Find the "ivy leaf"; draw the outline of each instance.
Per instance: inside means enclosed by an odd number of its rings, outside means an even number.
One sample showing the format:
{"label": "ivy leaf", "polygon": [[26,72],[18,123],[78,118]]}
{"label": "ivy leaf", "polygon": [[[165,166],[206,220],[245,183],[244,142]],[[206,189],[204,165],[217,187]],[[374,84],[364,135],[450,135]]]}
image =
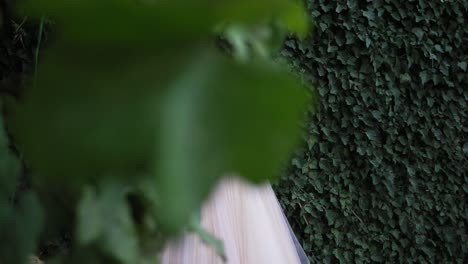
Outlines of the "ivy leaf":
{"label": "ivy leaf", "polygon": [[339,3],[338,2],[336,9],[334,10],[338,13],[340,13],[344,10],[348,8],[346,6]]}
{"label": "ivy leaf", "polygon": [[421,235],[416,235],[415,241],[417,245],[419,245],[423,244],[425,240],[425,236]]}
{"label": "ivy leaf", "polygon": [[423,71],[419,73],[419,76],[423,85],[429,80],[429,77],[427,71]]}
{"label": "ivy leaf", "polygon": [[412,80],[410,75],[407,73],[403,73],[405,74],[401,74],[400,77],[401,81],[404,82],[411,82],[411,80]]}
{"label": "ivy leaf", "polygon": [[443,51],[442,47],[438,44],[437,43],[434,47],[437,51],[442,52],[443,52]]}
{"label": "ivy leaf", "polygon": [[372,130],[367,130],[365,133],[368,139],[370,139],[372,141],[377,141],[378,139],[378,133],[376,131]]}
{"label": "ivy leaf", "polygon": [[463,62],[459,62],[458,61],[457,66],[464,71],[468,70],[467,69],[467,62],[465,61],[461,61]]}
{"label": "ivy leaf", "polygon": [[328,223],[329,226],[330,224],[330,226],[334,224],[335,220],[337,215],[336,214],[333,210],[329,209],[327,209],[325,213],[326,218]]}
{"label": "ivy leaf", "polygon": [[406,215],[400,215],[399,218],[399,225],[402,231],[405,233],[408,231],[408,220]]}
{"label": "ivy leaf", "polygon": [[369,20],[371,21],[375,19],[375,14],[374,10],[368,10],[361,12],[363,13],[363,17],[364,16]]}
{"label": "ivy leaf", "polygon": [[366,35],[365,40],[366,49],[367,48],[369,48],[371,44],[371,38],[370,40],[369,36]]}
{"label": "ivy leaf", "polygon": [[413,27],[412,32],[417,36],[418,40],[422,40],[422,39],[424,35],[424,31],[420,28],[414,28]]}

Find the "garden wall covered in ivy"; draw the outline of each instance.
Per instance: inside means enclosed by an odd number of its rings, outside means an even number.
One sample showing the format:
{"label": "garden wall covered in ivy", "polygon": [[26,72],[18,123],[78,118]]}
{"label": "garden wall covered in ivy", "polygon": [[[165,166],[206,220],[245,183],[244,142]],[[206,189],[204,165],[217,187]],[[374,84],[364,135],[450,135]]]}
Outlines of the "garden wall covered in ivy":
{"label": "garden wall covered in ivy", "polygon": [[467,263],[468,257],[468,117],[468,1],[404,0],[346,1],[308,0],[309,9],[315,25],[312,37],[304,41],[288,40],[283,52],[315,87],[320,95],[320,106],[307,125],[307,133],[303,150],[293,159],[289,174],[276,188],[291,223],[313,263],[372,263],[376,262],[405,263]]}

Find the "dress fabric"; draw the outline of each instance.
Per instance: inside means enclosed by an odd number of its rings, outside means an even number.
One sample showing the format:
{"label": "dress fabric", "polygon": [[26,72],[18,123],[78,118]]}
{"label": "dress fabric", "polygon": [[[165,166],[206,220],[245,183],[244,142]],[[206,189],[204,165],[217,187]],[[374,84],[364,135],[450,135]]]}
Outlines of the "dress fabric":
{"label": "dress fabric", "polygon": [[170,242],[163,251],[161,257],[161,264],[219,264],[223,263],[232,264],[299,264],[308,262],[300,246],[296,243],[295,238],[285,217],[270,184],[254,185],[246,182],[236,177],[228,177],[221,181],[202,209],[201,222],[202,227],[224,243],[224,249],[227,260],[223,262],[222,258],[218,256],[213,248],[205,244],[194,234],[189,234],[179,240]]}

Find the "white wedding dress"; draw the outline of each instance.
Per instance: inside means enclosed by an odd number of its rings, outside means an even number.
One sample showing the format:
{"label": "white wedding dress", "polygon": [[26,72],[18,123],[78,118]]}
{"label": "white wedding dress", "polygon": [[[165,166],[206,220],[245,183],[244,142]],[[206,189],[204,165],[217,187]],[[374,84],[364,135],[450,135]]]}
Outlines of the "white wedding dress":
{"label": "white wedding dress", "polygon": [[213,248],[203,243],[197,235],[189,234],[180,240],[170,242],[163,252],[161,258],[161,264],[215,264],[219,263],[238,264],[291,264],[308,263],[307,258],[298,244],[283,213],[270,184],[256,185],[250,184],[234,176],[221,181],[215,191],[202,209],[201,223],[204,228],[224,243],[224,249],[227,261],[223,262],[222,258],[218,256]]}

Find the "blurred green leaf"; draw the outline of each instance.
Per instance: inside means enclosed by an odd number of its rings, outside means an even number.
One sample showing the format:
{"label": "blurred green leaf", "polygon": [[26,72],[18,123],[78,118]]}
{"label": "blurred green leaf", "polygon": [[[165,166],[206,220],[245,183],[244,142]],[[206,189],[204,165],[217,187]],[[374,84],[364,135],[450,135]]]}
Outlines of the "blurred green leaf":
{"label": "blurred green leaf", "polygon": [[275,177],[281,164],[293,149],[297,142],[299,134],[299,126],[307,96],[296,80],[284,72],[271,65],[259,64],[237,64],[228,62],[208,52],[199,52],[177,80],[172,84],[163,98],[160,112],[161,128],[158,156],[159,160],[156,164],[155,172],[158,177],[157,187],[161,195],[162,203],[167,206],[166,213],[162,215],[164,224],[172,231],[185,224],[190,213],[195,210],[216,180],[222,173],[235,172],[250,180],[258,182]]}
{"label": "blurred green leaf", "polygon": [[284,8],[281,18],[283,22],[286,26],[288,32],[296,33],[300,37],[305,37],[309,32],[309,20],[307,14],[304,9],[301,2],[292,0],[285,10]]}
{"label": "blurred green leaf", "polygon": [[102,184],[102,188],[97,192],[90,187],[85,188],[77,210],[77,241],[80,246],[86,246],[95,243],[105,253],[113,257],[121,262],[130,264],[137,263],[138,255],[138,239],[130,211],[125,198],[125,190],[122,186],[112,183]]}
{"label": "blurred green leaf", "polygon": [[86,50],[57,45],[41,64],[36,85],[27,90],[23,101],[11,108],[11,114],[8,120],[15,139],[31,166],[41,177],[58,181],[88,182],[107,172],[132,172],[144,169],[150,160],[157,131],[155,118],[158,104],[158,94],[164,87],[164,82],[173,77],[175,69],[180,66],[183,60],[177,56],[169,57],[153,53],[139,54],[135,52],[120,52],[111,48],[107,50]]}

